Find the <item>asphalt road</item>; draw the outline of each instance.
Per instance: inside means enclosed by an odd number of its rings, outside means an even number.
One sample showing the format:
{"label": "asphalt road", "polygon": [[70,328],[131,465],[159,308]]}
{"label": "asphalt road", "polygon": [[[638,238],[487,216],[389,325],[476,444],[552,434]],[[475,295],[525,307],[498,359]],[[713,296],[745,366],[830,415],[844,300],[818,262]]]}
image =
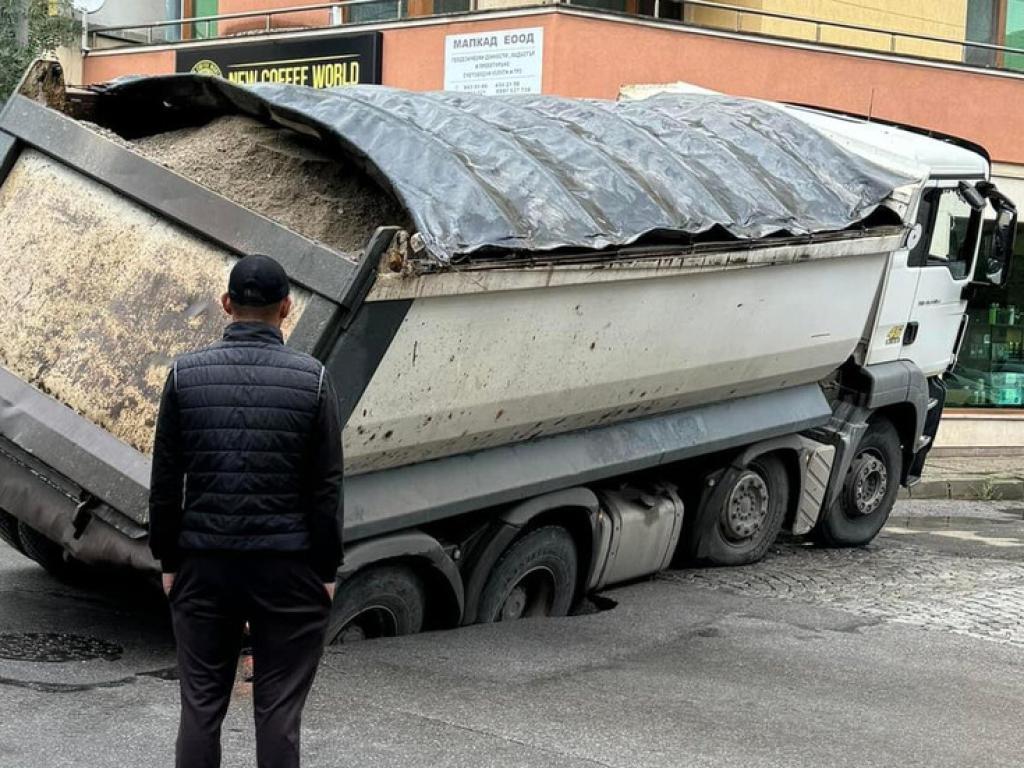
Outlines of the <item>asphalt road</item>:
{"label": "asphalt road", "polygon": [[[870,548],[827,552],[784,541],[762,563],[748,568],[676,571],[605,593],[618,606],[592,615],[487,626],[345,646],[326,654],[303,724],[306,766],[498,767],[781,766],[1019,766],[1024,747],[1024,505],[1017,503],[902,502],[886,531]],[[0,659],[0,768],[157,768],[171,765],[177,702],[170,631],[162,601],[124,582],[91,589],[69,589],[0,544],[0,656],[49,657],[51,661]],[[226,766],[254,766],[250,690],[239,683],[224,733]],[[75,653],[89,660],[55,660]],[[37,638],[19,633],[55,633]]]}

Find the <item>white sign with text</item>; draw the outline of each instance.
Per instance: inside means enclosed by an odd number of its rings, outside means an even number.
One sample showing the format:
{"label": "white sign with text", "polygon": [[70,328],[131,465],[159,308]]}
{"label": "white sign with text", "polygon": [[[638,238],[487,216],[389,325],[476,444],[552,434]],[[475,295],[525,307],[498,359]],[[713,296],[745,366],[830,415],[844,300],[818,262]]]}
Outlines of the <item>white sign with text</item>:
{"label": "white sign with text", "polygon": [[445,36],[444,90],[496,95],[531,93],[541,93],[542,75],[543,28],[526,28],[479,33]]}

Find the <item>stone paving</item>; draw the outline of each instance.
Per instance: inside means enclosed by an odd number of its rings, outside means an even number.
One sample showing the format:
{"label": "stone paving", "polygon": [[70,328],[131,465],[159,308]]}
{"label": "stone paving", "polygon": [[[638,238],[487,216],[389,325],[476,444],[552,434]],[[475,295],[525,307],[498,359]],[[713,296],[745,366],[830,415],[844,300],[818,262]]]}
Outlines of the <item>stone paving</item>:
{"label": "stone paving", "polygon": [[[748,567],[678,571],[662,574],[659,578],[755,597],[823,604],[863,616],[1024,647],[1024,561],[1018,558],[1024,551],[1024,504],[1001,505],[984,516],[943,515],[916,516],[910,503],[903,502],[877,541],[867,548],[824,550],[792,539],[778,541],[761,563]],[[989,558],[966,557],[959,549],[937,549],[922,540],[922,534],[931,540],[987,547]]]}

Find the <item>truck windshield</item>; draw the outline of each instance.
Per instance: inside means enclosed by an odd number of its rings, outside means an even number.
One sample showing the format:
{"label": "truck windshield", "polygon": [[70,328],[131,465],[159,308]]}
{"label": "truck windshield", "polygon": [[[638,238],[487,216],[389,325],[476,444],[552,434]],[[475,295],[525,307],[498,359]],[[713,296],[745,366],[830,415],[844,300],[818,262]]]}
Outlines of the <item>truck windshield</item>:
{"label": "truck windshield", "polygon": [[966,278],[977,247],[981,213],[973,210],[956,188],[935,188],[926,192],[921,202],[917,221],[922,227],[923,237],[911,252],[909,262],[910,266],[942,266],[949,269],[954,279]]}

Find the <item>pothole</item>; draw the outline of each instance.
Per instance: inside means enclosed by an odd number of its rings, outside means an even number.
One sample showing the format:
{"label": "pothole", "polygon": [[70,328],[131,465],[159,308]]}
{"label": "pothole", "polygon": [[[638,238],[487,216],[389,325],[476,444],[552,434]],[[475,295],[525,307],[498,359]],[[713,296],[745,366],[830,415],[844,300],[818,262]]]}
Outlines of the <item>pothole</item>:
{"label": "pothole", "polygon": [[600,595],[587,595],[570,613],[571,616],[585,616],[612,610],[618,606],[618,602],[610,598]]}
{"label": "pothole", "polygon": [[28,633],[0,633],[0,659],[32,662],[55,663],[97,660],[113,661],[120,658],[124,649],[119,645],[90,636],[65,633]]}

